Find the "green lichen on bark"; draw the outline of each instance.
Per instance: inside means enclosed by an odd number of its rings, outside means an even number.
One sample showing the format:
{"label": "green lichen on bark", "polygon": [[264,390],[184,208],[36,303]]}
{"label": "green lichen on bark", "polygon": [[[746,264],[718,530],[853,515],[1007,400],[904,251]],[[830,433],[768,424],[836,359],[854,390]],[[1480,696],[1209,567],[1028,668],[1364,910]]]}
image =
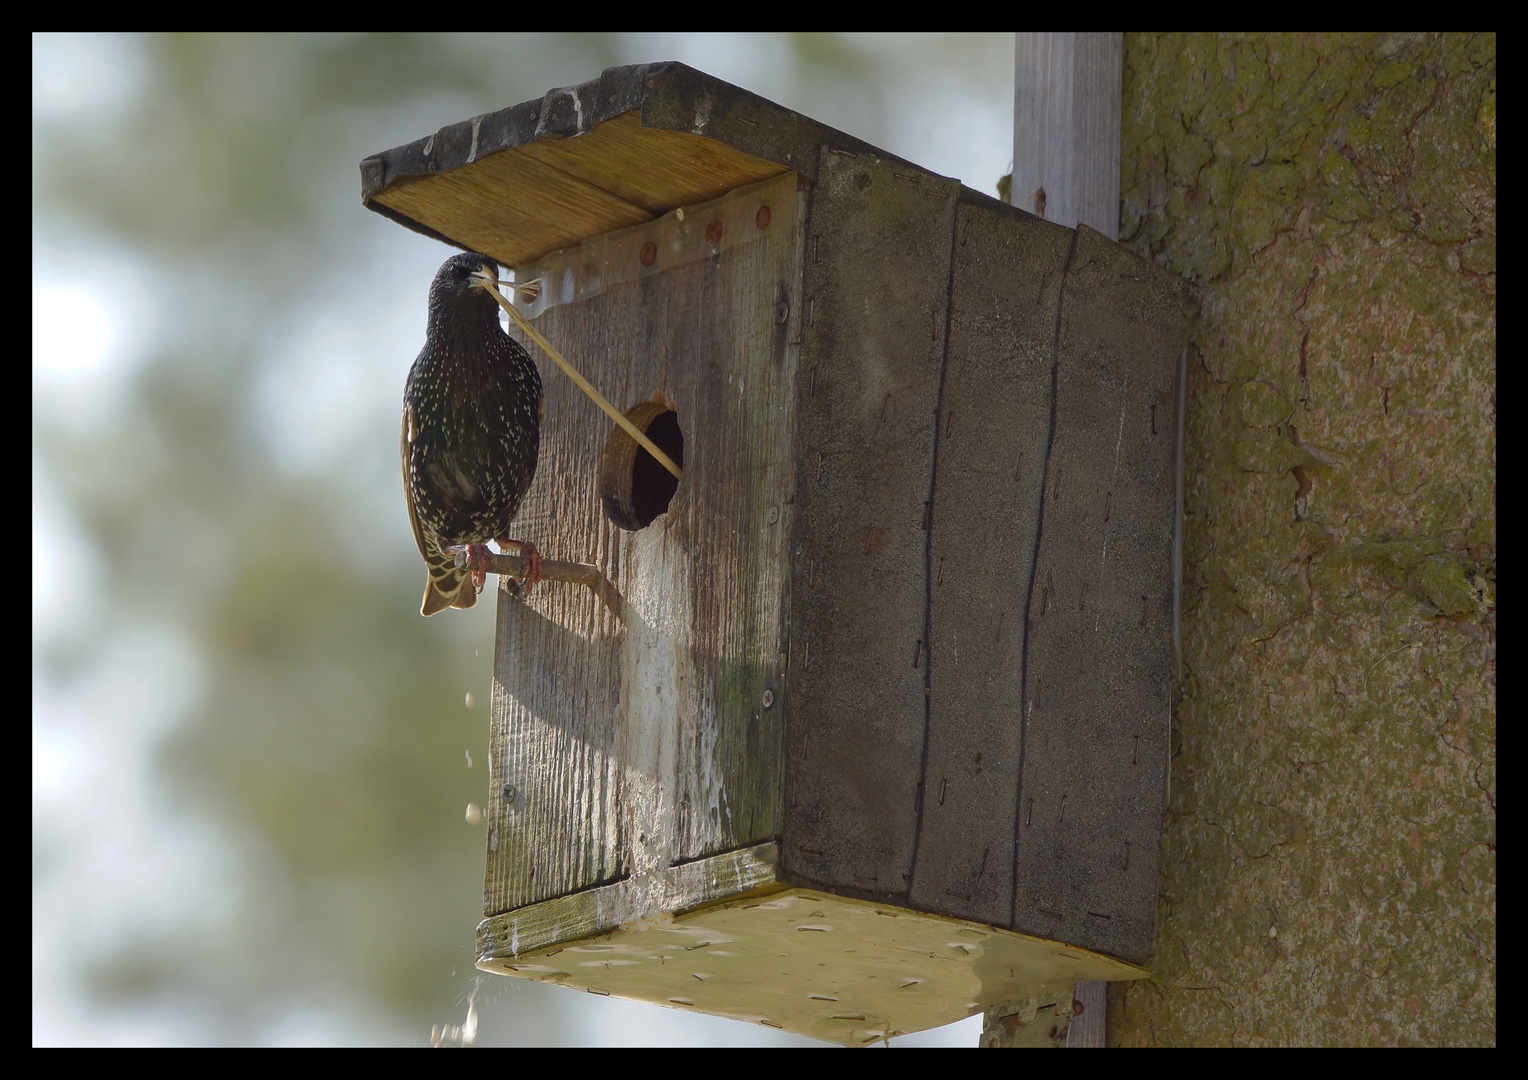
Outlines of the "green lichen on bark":
{"label": "green lichen on bark", "polygon": [[1495,35],[1126,35],[1121,241],[1201,285],[1203,306],[1187,371],[1182,649],[1163,851],[1158,949],[1151,980],[1113,987],[1110,1037],[1122,1044],[1486,1044],[1495,1042]]}

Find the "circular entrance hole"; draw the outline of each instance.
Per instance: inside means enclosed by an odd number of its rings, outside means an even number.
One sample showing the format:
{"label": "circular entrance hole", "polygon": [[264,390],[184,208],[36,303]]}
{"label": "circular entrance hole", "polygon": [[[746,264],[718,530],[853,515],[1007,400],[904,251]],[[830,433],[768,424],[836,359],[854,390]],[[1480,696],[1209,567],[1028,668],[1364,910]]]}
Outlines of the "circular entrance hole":
{"label": "circular entrance hole", "polygon": [[[678,485],[678,480],[618,425],[610,435],[601,454],[600,483],[603,506],[608,517],[616,526],[632,531],[641,530],[667,510]],[[663,403],[649,401],[640,403],[625,412],[626,417],[682,468],[684,442],[676,412]]]}

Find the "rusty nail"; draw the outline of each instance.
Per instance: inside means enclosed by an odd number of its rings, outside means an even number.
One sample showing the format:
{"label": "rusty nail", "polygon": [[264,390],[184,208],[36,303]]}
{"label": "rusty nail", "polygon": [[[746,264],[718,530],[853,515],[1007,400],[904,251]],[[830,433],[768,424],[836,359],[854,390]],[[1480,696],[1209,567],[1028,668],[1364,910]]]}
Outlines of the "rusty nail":
{"label": "rusty nail", "polygon": [[762,696],[762,703],[764,708],[767,709],[771,708],[774,700],[774,696],[772,690],[766,689]]}
{"label": "rusty nail", "polygon": [[761,206],[756,215],[755,221],[757,229],[764,230],[769,226],[771,219],[771,211],[769,206]]}
{"label": "rusty nail", "polygon": [[714,220],[706,226],[705,236],[708,242],[712,244],[720,243],[723,233],[723,228],[722,223],[718,220]]}
{"label": "rusty nail", "polygon": [[639,252],[639,261],[642,266],[650,267],[655,264],[657,256],[657,244],[651,240],[643,244]]}

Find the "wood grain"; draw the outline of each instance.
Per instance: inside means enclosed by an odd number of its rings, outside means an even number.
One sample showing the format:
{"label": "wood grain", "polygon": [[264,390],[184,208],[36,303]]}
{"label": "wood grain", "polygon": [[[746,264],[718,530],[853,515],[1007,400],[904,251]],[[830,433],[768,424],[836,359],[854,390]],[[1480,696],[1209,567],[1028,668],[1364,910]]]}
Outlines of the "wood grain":
{"label": "wood grain", "polygon": [[1053,421],[1044,472],[1039,544],[1027,605],[1020,824],[1016,836],[1014,929],[1056,937],[1141,963],[1153,949],[1156,908],[1155,872],[1166,764],[1170,679],[1177,364],[1185,330],[1187,296],[1180,282],[1083,226],[1077,232],[1062,290],[1055,360]]}
{"label": "wood grain", "polygon": [[[1118,237],[1123,34],[1106,32],[1023,32],[1016,34],[1013,204],[1070,228],[1083,223],[1113,240]],[[1037,204],[1036,194],[1044,190],[1044,204]]]}
{"label": "wood grain", "polygon": [[788,745],[790,783],[782,861],[788,880],[868,896],[906,897],[912,870],[926,720],[927,530],[939,391],[944,363],[950,256],[959,186],[956,182],[862,153],[830,150],[822,156],[807,237],[804,290],[809,308],[802,355],[791,611],[791,667]]}
{"label": "wood grain", "polygon": [[[611,424],[567,379],[546,370],[547,415],[538,474],[517,522],[518,534],[535,541],[545,555],[599,566],[619,600],[609,606],[588,590],[535,590],[527,602],[501,590],[492,732],[490,828],[485,910],[489,915],[629,877],[653,877],[672,864],[769,840],[781,832],[781,711],[772,701],[780,691],[790,487],[793,475],[796,348],[795,292],[801,249],[796,179],[788,176],[739,193],[754,238],[713,254],[703,236],[710,213],[727,214],[726,206],[703,207],[685,223],[672,216],[603,240],[591,265],[576,250],[543,268],[549,279],[588,273],[613,282],[591,298],[546,309],[537,324],[621,409],[643,399],[659,399],[676,410],[685,441],[685,471],[667,514],[636,534],[612,526],[601,509],[596,473]],[[638,263],[648,242],[666,253],[651,269],[623,279],[604,262]],[[767,229],[754,225],[760,205],[772,207]]]}
{"label": "wood grain", "polygon": [[955,230],[948,371],[944,379],[932,524],[929,645],[930,721],[925,767],[927,790],[919,825],[912,905],[1004,925],[1012,915],[1014,826],[1020,773],[1020,695],[1024,600],[1034,557],[1043,463],[1051,406],[1051,379],[1058,300],[1072,232],[977,197],[962,202]]}

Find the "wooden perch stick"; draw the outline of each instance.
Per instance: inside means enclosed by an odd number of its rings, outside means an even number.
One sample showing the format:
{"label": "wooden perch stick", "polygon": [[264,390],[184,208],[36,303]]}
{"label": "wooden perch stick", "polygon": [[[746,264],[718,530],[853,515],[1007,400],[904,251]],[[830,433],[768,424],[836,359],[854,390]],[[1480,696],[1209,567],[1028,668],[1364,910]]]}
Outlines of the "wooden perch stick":
{"label": "wooden perch stick", "polygon": [[[553,580],[586,585],[596,589],[604,579],[601,571],[593,565],[543,559],[543,580]],[[525,576],[524,558],[519,555],[490,552],[487,572],[511,576],[522,581]],[[463,569],[468,565],[466,552],[458,552],[455,557],[456,568]]]}
{"label": "wooden perch stick", "polygon": [[612,405],[566,360],[496,288],[488,288],[490,292],[516,325],[533,341],[608,415],[629,434],[677,479],[681,477],[681,468],[625,416]]}

